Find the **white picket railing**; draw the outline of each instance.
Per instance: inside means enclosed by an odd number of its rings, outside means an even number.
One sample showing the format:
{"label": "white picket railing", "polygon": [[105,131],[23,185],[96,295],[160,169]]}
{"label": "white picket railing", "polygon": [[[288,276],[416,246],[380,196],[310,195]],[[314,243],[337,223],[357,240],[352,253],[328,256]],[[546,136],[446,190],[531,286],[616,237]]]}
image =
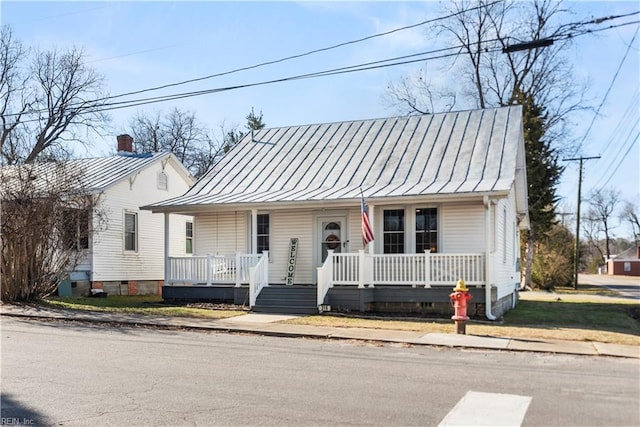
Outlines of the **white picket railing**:
{"label": "white picket railing", "polygon": [[[481,253],[459,254],[436,253],[412,254],[368,254],[361,250],[357,253],[335,253],[330,250],[324,264],[317,269],[317,300],[319,305],[323,303],[330,288],[336,285],[356,286],[360,287],[380,285],[404,285],[429,287],[434,286],[453,286],[460,279],[464,279],[468,286],[481,286],[485,284],[485,256]],[[167,284],[184,283],[197,284],[230,283],[240,286],[244,284],[249,285],[251,307],[255,304],[255,300],[264,286],[268,286],[268,255],[266,251],[263,255],[249,254],[238,254],[231,256],[213,256],[169,257],[168,275],[165,279]]]}
{"label": "white picket railing", "polygon": [[238,286],[249,283],[249,269],[256,266],[262,255],[256,254],[238,254],[229,256],[221,255],[213,255],[184,257],[169,257],[168,262],[168,277],[165,278],[165,283],[170,284],[180,283],[212,285],[214,283],[234,284]]}
{"label": "white picket railing", "polygon": [[268,252],[264,251],[263,255],[260,255],[260,258],[255,266],[249,267],[249,291],[250,307],[254,307],[258,296],[264,287],[268,285],[269,277],[268,264],[269,266],[268,256]]}
{"label": "white picket railing", "polygon": [[327,258],[321,267],[317,267],[317,304],[322,305],[329,290],[333,285],[333,264],[334,256],[333,258],[334,250],[328,250],[328,254]]}
{"label": "white picket railing", "polygon": [[361,250],[359,253],[333,253],[328,256],[322,269],[329,268],[332,273],[331,278],[327,280],[329,287],[336,285],[357,285],[361,288],[365,285],[405,285],[430,287],[434,285],[454,285],[461,277],[469,285],[482,286],[485,282],[485,271],[484,254],[447,254],[441,253],[433,254],[426,252],[422,254],[366,254]]}

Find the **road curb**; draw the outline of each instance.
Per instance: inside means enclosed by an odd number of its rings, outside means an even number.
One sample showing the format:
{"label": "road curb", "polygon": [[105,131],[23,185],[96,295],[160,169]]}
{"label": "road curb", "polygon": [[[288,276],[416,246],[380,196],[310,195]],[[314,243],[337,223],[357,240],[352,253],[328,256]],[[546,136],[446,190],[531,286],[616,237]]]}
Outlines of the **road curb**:
{"label": "road curb", "polygon": [[[301,331],[283,330],[283,325],[264,325],[248,324],[240,326],[217,324],[200,325],[192,323],[187,319],[183,322],[168,321],[167,323],[151,322],[138,319],[98,319],[87,316],[70,316],[59,313],[25,313],[7,312],[3,310],[0,315],[9,317],[33,319],[67,321],[128,327],[148,327],[156,329],[206,331],[225,333],[248,334],[285,338],[306,338],[317,339],[348,340],[434,347],[494,351],[504,351],[608,357],[640,359],[640,348],[626,345],[586,342],[565,342],[550,340],[521,340],[505,337],[482,337],[470,335],[436,334],[435,333],[412,337],[407,331],[369,330],[365,333],[346,328],[316,327],[307,327],[317,329]],[[556,347],[563,345],[570,345],[577,348],[570,350]],[[392,333],[406,334],[406,337],[389,337]],[[478,343],[479,340],[491,340],[484,344]],[[455,342],[466,339],[467,343]],[[216,322],[225,322],[222,318]]]}

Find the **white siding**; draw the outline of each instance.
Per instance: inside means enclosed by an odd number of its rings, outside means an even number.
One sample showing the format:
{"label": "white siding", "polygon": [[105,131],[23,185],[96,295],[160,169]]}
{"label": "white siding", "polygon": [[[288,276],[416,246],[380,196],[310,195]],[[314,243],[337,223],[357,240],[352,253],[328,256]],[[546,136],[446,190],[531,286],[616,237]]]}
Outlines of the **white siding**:
{"label": "white siding", "polygon": [[249,253],[249,214],[245,211],[237,211],[235,212],[227,212],[199,215],[194,218],[194,237],[195,243],[194,254],[199,255],[204,255],[208,254],[217,255],[231,255],[238,252],[243,253]]}
{"label": "white siding", "polygon": [[[147,280],[163,280],[164,270],[164,214],[153,214],[148,211],[141,211],[138,207],[183,194],[187,190],[189,185],[182,176],[169,161],[164,169],[168,176],[168,187],[166,191],[157,189],[158,174],[162,169],[161,161],[158,161],[134,176],[110,187],[101,195],[101,208],[104,213],[105,221],[101,223],[94,220],[92,275],[92,281]],[[185,222],[188,217],[171,214],[170,227],[171,240],[170,251],[172,255],[185,255],[184,237]],[[138,217],[138,250],[134,252],[124,251],[123,234],[124,212],[136,213]]]}
{"label": "white siding", "polygon": [[439,219],[441,221],[439,238],[442,250],[439,252],[448,253],[477,253],[486,251],[484,212],[484,207],[481,200],[474,203],[444,204],[440,206]]}
{"label": "white siding", "polygon": [[286,211],[274,211],[270,212],[271,227],[270,254],[271,263],[269,267],[270,282],[275,284],[284,283],[287,267],[290,238],[299,238],[298,244],[294,284],[308,284],[313,283],[313,271],[314,267],[313,234],[314,227],[312,210],[288,210]]}
{"label": "white siding", "polygon": [[[362,228],[362,223],[361,212],[359,208],[357,209],[352,209],[348,211],[349,233],[349,241],[348,250],[351,252],[356,252],[363,249]],[[374,240],[376,237],[374,234]]]}
{"label": "white siding", "polygon": [[508,198],[499,200],[497,204],[492,207],[495,213],[492,217],[495,236],[495,250],[493,254],[493,282],[498,288],[498,298],[501,298],[512,293],[520,280],[520,272],[516,271],[517,259],[519,256],[519,240],[516,234],[515,193],[512,188]]}

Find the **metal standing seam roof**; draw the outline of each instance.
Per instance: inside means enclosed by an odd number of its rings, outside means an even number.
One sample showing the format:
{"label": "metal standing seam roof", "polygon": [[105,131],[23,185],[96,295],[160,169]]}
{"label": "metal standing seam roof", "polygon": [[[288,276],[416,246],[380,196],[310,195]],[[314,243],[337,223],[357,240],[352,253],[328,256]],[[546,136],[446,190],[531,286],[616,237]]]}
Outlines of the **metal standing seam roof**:
{"label": "metal standing seam roof", "polygon": [[357,199],[361,189],[367,198],[509,191],[515,180],[518,150],[523,150],[522,111],[520,105],[500,108],[434,114],[263,129],[247,136],[182,196],[152,204],[148,208],[159,210],[188,206],[245,203],[249,204]]}
{"label": "metal standing seam roof", "polygon": [[[139,155],[126,153],[120,153],[113,156],[96,158],[78,159],[69,160],[63,162],[70,173],[79,172],[79,176],[71,178],[77,182],[77,186],[91,192],[100,192],[126,178],[133,176],[146,167],[159,159],[172,156],[170,153],[165,153],[143,154]],[[38,175],[47,176],[53,176],[56,172],[57,163],[53,162],[46,162],[33,164],[33,172],[37,178]],[[48,182],[44,178],[43,183]]]}

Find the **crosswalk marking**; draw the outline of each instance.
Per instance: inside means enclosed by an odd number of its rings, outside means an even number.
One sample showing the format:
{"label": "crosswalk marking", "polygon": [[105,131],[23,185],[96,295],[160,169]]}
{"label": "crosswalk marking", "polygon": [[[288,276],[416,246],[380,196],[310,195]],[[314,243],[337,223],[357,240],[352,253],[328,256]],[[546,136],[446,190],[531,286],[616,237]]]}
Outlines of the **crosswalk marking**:
{"label": "crosswalk marking", "polygon": [[524,396],[508,394],[488,393],[468,391],[456,405],[445,417],[439,425],[439,427],[452,426],[521,426],[525,415],[532,398],[528,396]]}

